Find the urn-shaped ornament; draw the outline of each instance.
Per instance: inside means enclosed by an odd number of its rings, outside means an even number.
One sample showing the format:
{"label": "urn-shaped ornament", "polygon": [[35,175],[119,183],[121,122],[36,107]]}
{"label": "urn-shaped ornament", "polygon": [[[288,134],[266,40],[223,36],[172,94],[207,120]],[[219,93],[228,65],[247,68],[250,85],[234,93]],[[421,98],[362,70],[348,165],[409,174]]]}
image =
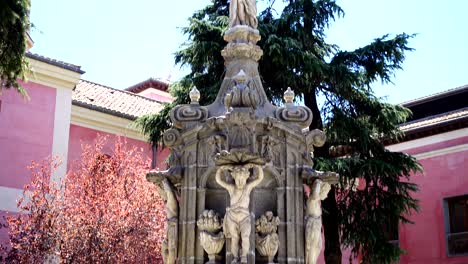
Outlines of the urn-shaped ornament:
{"label": "urn-shaped ornament", "polygon": [[209,260],[207,263],[211,264],[213,263],[217,263],[218,255],[222,249],[224,245],[225,239],[223,232],[219,232],[222,227],[222,221],[219,216],[215,211],[211,210],[205,210],[200,216],[198,222],[197,220],[197,225],[200,231],[200,235],[199,238],[202,246],[208,255]]}
{"label": "urn-shaped ornament", "polygon": [[260,255],[268,258],[268,263],[274,263],[273,260],[278,250],[279,246],[279,238],[277,232],[277,228],[279,224],[279,217],[274,217],[272,211],[268,211],[261,216],[256,222],[256,248]]}

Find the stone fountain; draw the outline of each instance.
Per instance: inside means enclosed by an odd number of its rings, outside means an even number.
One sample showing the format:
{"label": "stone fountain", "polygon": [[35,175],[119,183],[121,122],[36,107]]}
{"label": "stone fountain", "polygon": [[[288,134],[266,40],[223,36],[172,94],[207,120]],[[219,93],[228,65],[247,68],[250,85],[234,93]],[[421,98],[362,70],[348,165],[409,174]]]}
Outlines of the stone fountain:
{"label": "stone fountain", "polygon": [[[261,39],[257,27],[256,0],[232,0],[230,8],[230,27],[225,33],[224,38],[228,44],[222,52],[225,61],[226,73],[216,99],[211,105],[203,106],[199,105],[200,92],[194,87],[190,93],[191,103],[187,105],[178,105],[171,112],[172,128],[166,131],[163,138],[165,146],[170,147],[169,169],[165,171],[151,171],[147,176],[148,180],[156,184],[163,197],[167,198],[166,209],[168,215],[166,237],[163,244],[164,263],[250,263],[315,263],[321,248],[321,215],[320,200],[326,197],[330,185],[337,182],[337,174],[314,171],[312,159],[314,148],[325,145],[325,134],[319,130],[308,131],[313,118],[310,108],[293,104],[295,93],[289,87],[284,94],[284,105],[280,107],[272,105],[265,94],[258,70],[258,63],[264,51],[255,44]],[[311,185],[311,193],[307,200],[303,184]]]}

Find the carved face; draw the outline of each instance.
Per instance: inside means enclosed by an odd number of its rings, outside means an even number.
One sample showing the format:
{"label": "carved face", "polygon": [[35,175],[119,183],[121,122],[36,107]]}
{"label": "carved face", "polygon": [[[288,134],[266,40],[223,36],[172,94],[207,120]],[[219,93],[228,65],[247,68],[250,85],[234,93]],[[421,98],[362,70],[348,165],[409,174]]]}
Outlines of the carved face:
{"label": "carved face", "polygon": [[238,189],[242,189],[245,187],[247,180],[249,177],[250,173],[248,169],[243,167],[236,167],[232,170],[231,174],[234,179],[236,186]]}

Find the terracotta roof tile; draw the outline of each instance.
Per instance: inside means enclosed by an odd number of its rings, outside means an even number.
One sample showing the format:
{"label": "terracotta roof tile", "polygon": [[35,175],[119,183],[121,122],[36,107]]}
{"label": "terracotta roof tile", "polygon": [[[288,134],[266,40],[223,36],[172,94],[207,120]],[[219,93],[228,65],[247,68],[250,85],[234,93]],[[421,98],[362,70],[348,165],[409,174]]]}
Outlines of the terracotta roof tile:
{"label": "terracotta roof tile", "polygon": [[419,119],[414,121],[403,124],[399,127],[403,131],[408,132],[412,130],[424,128],[433,126],[454,121],[463,119],[464,118],[468,118],[468,107],[458,110],[438,115],[428,117],[423,119]]}
{"label": "terracotta roof tile", "polygon": [[47,57],[37,54],[28,52],[27,54],[26,52],[26,57],[53,65],[57,66],[61,68],[65,69],[82,74],[85,73],[82,69],[81,71],[81,66],[79,66],[69,63],[57,60]]}
{"label": "terracotta roof tile", "polygon": [[146,80],[125,89],[125,90],[130,92],[137,93],[138,93],[146,89],[151,87],[162,91],[168,91],[169,83],[162,80],[153,78],[150,78]]}
{"label": "terracotta roof tile", "polygon": [[159,112],[163,107],[162,103],[151,99],[128,92],[112,88],[91,82],[90,81],[80,80],[72,94],[72,98],[73,104],[90,109],[114,115],[133,120],[144,115]]}

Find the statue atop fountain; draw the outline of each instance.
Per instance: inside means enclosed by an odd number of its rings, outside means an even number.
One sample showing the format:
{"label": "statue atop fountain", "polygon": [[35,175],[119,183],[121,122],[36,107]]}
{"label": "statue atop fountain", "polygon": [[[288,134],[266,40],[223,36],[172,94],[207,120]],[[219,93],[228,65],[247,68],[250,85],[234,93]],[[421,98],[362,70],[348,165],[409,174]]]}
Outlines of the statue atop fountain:
{"label": "statue atop fountain", "polygon": [[231,0],[230,5],[230,10],[229,25],[231,28],[240,25],[246,25],[256,29],[258,24],[257,15],[256,0]]}

